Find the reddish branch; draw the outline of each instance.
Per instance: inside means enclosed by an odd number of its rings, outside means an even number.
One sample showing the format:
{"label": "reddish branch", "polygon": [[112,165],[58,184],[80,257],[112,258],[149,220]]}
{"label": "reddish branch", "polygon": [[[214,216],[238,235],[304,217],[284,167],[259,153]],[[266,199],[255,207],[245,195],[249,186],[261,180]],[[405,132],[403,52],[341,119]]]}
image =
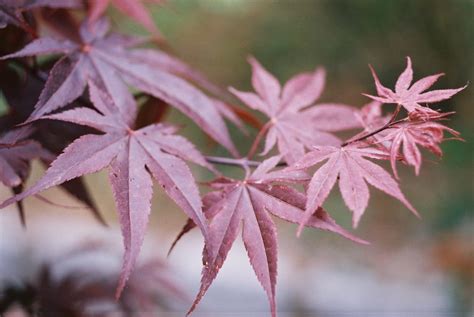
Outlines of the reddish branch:
{"label": "reddish branch", "polygon": [[354,139],[350,139],[344,142],[340,147],[344,147],[355,142],[361,141],[373,136],[389,128],[398,123],[405,121],[408,117],[400,120],[395,121],[396,118],[399,113],[401,108],[401,104],[398,104],[396,108],[389,121],[385,124],[379,128],[360,137]]}

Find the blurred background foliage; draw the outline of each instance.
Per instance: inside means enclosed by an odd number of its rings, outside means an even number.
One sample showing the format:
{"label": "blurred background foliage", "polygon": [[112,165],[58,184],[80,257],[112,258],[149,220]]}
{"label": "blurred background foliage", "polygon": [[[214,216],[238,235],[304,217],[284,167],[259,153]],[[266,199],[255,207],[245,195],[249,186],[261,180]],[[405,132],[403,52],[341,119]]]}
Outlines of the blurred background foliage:
{"label": "blurred background foliage", "polygon": [[[327,69],[327,83],[321,101],[340,102],[360,107],[369,101],[360,92],[374,93],[375,89],[367,64],[373,65],[383,83],[391,88],[405,65],[405,56],[411,56],[414,63],[415,79],[440,72],[447,73],[435,86],[454,89],[474,80],[474,0],[194,0],[170,0],[165,6],[149,6],[157,25],[167,38],[173,51],[183,59],[206,74],[221,87],[233,86],[243,90],[250,90],[250,68],[246,61],[247,56],[253,55],[283,82],[295,73],[310,70],[321,64]],[[357,231],[358,235],[373,242],[371,247],[361,247],[324,233],[306,231],[300,241],[294,238],[295,226],[280,225],[280,257],[284,266],[280,271],[279,298],[282,308],[296,312],[288,316],[301,316],[310,309],[319,311],[318,316],[340,316],[324,313],[331,301],[320,302],[325,293],[306,294],[310,282],[304,279],[298,284],[284,284],[299,272],[312,273],[323,280],[324,268],[330,267],[342,278],[347,270],[350,276],[366,272],[375,280],[373,287],[364,282],[346,290],[344,284],[337,284],[335,279],[328,282],[339,286],[339,296],[344,297],[345,291],[356,290],[346,296],[367,301],[359,306],[344,305],[344,300],[334,309],[368,311],[390,309],[388,297],[394,296],[392,311],[420,312],[420,316],[463,316],[472,316],[474,292],[474,192],[473,145],[474,91],[471,84],[466,90],[440,106],[443,110],[458,112],[448,124],[461,133],[467,142],[449,141],[444,143],[445,156],[440,160],[426,153],[420,177],[405,167],[401,173],[402,189],[424,217],[420,222],[394,200],[373,190],[368,210]],[[154,199],[154,210],[150,231],[158,235],[163,243],[156,247],[156,253],[165,254],[184,217],[166,197],[158,193]],[[206,153],[225,155],[186,118],[175,111],[169,111],[166,118],[183,126],[183,133]],[[439,292],[446,302],[430,304],[436,296],[428,297],[428,302],[404,300],[395,292],[406,292],[404,288],[380,294],[381,279],[392,284],[406,282],[404,287],[420,289],[424,292]],[[110,219],[115,219],[113,202],[105,174],[97,174],[87,179],[101,208]],[[335,193],[326,204],[326,209],[346,227],[350,227],[350,216],[339,195]],[[129,33],[146,34],[142,28],[110,9],[116,27]],[[250,137],[232,129],[234,139],[242,151],[246,151],[257,131],[250,129]],[[203,303],[212,306],[226,282],[226,278],[218,279]],[[245,271],[244,276],[252,279],[249,265],[237,268]],[[186,265],[199,266],[199,251],[194,260]],[[184,244],[193,243],[195,249],[201,250],[191,238],[185,238]],[[221,275],[236,273],[227,269],[225,264]],[[228,167],[225,172],[233,176],[238,172]],[[191,284],[196,288],[199,277],[198,272]],[[197,172],[197,178],[206,179],[209,175]],[[265,309],[265,298],[262,291],[259,295]],[[372,295],[384,297],[380,301],[374,301]],[[317,303],[308,304],[304,301],[307,297]],[[442,282],[431,283],[433,275]],[[222,299],[229,305],[235,298]],[[175,263],[180,259],[178,244]],[[232,252],[229,261],[238,261]],[[237,296],[235,288],[228,296]],[[51,194],[56,196],[59,190],[53,189]],[[37,180],[38,170],[32,178]],[[255,280],[252,286],[258,288]],[[434,284],[438,289],[430,289]]]}

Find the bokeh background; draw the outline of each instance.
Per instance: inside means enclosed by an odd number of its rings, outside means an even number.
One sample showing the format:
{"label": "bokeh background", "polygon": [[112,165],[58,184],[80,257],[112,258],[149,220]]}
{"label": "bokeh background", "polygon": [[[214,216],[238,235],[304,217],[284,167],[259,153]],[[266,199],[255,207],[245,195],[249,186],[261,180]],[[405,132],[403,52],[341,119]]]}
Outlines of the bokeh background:
{"label": "bokeh background", "polygon": [[[247,56],[254,55],[283,82],[296,73],[322,65],[327,69],[327,85],[321,100],[344,103],[360,107],[369,101],[360,92],[374,92],[373,81],[368,68],[369,63],[375,67],[382,82],[391,87],[405,66],[405,56],[412,56],[416,78],[440,72],[447,73],[435,87],[454,88],[472,82],[474,74],[474,1],[470,0],[228,0],[170,0],[165,7],[150,7],[157,24],[167,38],[174,52],[222,87],[233,86],[243,90],[250,89],[250,68],[246,62]],[[355,234],[372,242],[371,246],[360,246],[328,233],[307,230],[300,239],[295,238],[296,227],[279,221],[279,273],[277,298],[280,316],[386,316],[466,317],[474,314],[474,237],[473,100],[474,92],[471,85],[466,90],[440,106],[446,111],[457,111],[448,125],[461,132],[467,142],[449,141],[442,145],[445,155],[441,160],[426,153],[420,175],[416,177],[411,169],[401,168],[402,189],[423,216],[421,222],[394,199],[372,189],[370,204]],[[99,231],[113,232],[116,219],[112,197],[105,172],[86,177],[96,200],[112,227],[105,229],[97,226],[85,211],[59,208],[31,199],[26,202],[30,230],[40,232],[30,248],[56,248],[68,234],[69,227],[82,232],[76,235],[78,240],[95,235]],[[266,316],[268,310],[266,298],[251,270],[242,243],[237,242],[217,279],[198,309],[196,316]],[[144,253],[165,258],[167,250],[185,218],[170,200],[156,190],[151,221]],[[185,237],[167,260],[177,280],[192,298],[198,288],[200,278],[202,238],[195,232]],[[175,111],[169,111],[166,119],[183,126],[183,133],[206,153],[225,155],[186,118]],[[18,237],[19,227],[14,211],[1,213],[0,243],[2,254],[14,253],[11,237]],[[346,228],[350,228],[350,213],[335,190],[325,207]],[[141,28],[111,9],[115,26],[128,32],[146,34]],[[249,138],[233,129],[233,138],[241,149],[247,149],[256,131],[251,129]],[[57,189],[51,189],[44,196],[64,203],[75,204],[74,200]],[[30,182],[41,176],[42,168],[37,164]],[[197,179],[208,179],[209,175],[196,168]],[[183,315],[185,304],[168,315]],[[238,171],[228,167],[224,172],[234,176]],[[2,198],[10,193],[2,188]]]}

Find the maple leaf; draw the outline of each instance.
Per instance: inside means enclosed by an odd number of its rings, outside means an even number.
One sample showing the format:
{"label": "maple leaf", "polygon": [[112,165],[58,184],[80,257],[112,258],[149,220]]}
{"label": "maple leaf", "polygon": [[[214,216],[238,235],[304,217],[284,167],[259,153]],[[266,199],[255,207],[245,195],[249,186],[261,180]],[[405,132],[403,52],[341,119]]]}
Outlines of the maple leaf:
{"label": "maple leaf", "polygon": [[442,156],[442,151],[439,145],[444,139],[444,131],[451,133],[456,139],[460,139],[460,133],[444,125],[434,122],[407,122],[398,124],[387,131],[385,135],[378,138],[378,142],[383,143],[389,142],[389,146],[385,145],[390,149],[390,159],[392,169],[396,178],[399,178],[396,166],[396,160],[400,157],[409,165],[413,166],[415,170],[415,174],[418,175],[422,164],[422,156],[418,146],[425,148],[438,156]]}
{"label": "maple leaf", "polygon": [[[271,214],[290,222],[299,223],[304,215],[305,196],[293,188],[285,185],[276,185],[271,183],[276,181],[295,182],[306,180],[308,176],[300,171],[270,171],[280,162],[280,156],[276,156],[263,161],[244,181],[225,178],[218,178],[209,184],[215,191],[208,193],[203,199],[205,206],[204,212],[207,218],[211,219],[203,257],[204,266],[203,270],[200,290],[194,303],[189,312],[192,312],[215,278],[223,264],[230,249],[238,234],[240,225],[242,222],[242,238],[247,251],[250,263],[259,281],[267,294],[273,317],[276,313],[275,292],[277,269],[277,236],[276,227],[270,215]],[[362,243],[366,242],[353,236],[335,223],[323,209],[319,208],[312,215],[306,225],[310,227],[332,231],[354,241]],[[188,222],[184,233],[193,228],[192,222]]]}
{"label": "maple leaf", "polygon": [[[417,146],[424,147],[438,156],[442,156],[442,152],[439,145],[444,139],[444,131],[449,132],[455,139],[462,140],[458,132],[444,125],[435,122],[432,120],[442,120],[451,113],[437,113],[437,116],[431,116],[428,122],[426,116],[411,116],[405,121],[400,122],[370,137],[368,140],[372,144],[390,153],[390,161],[395,178],[400,179],[396,167],[396,161],[403,161],[415,168],[415,174],[418,175],[422,164],[422,155]],[[383,115],[381,108],[382,104],[377,101],[373,102],[364,106],[360,111],[358,116],[365,131],[353,137],[353,139],[384,126],[391,119],[391,114]]]}
{"label": "maple leaf", "polygon": [[[104,13],[111,2],[116,7],[125,14],[141,24],[149,31],[153,34],[159,38],[163,37],[156,27],[148,11],[145,7],[140,0],[88,0],[89,6],[89,13],[88,11],[89,19],[91,24],[95,23]],[[154,0],[150,1],[158,4],[162,4],[165,0]]]}
{"label": "maple leaf", "polygon": [[340,139],[328,132],[350,129],[361,126],[354,115],[357,111],[354,107],[338,104],[322,104],[305,109],[318,99],[323,91],[325,79],[325,72],[322,68],[318,68],[313,72],[296,75],[287,82],[283,88],[275,77],[262,67],[256,59],[250,57],[249,62],[252,67],[252,84],[257,94],[249,92],[241,92],[231,87],[230,91],[248,106],[267,115],[270,119],[264,130],[268,129],[263,154],[267,154],[277,143],[279,151],[288,164],[292,164],[304,155],[305,149],[315,145],[337,145],[341,143]]}
{"label": "maple leaf", "polygon": [[[19,139],[19,137],[28,137],[32,132],[32,128],[21,128],[17,130],[13,130],[5,134],[0,137],[0,182],[4,184],[5,186],[10,187],[15,194],[19,193],[23,191],[23,184],[30,172],[30,161],[37,158],[46,159],[50,159],[52,155],[41,146],[38,142],[27,139]],[[25,225],[25,218],[23,206],[21,202],[17,202],[17,206],[22,224]]]}
{"label": "maple leaf", "polygon": [[[144,237],[151,205],[152,189],[152,177],[157,180],[164,190],[176,203],[198,226],[206,236],[206,221],[202,211],[200,195],[194,179],[183,159],[211,168],[202,156],[191,143],[182,137],[173,134],[177,129],[157,123],[138,130],[133,130],[116,105],[110,97],[90,81],[89,86],[91,100],[102,114],[88,108],[77,108],[57,114],[50,115],[45,118],[65,121],[92,127],[105,133],[101,135],[88,134],[72,142],[57,158],[37,183],[22,193],[7,200],[1,204],[0,208],[34,194],[72,179],[109,167],[109,177],[118,211],[125,247],[124,263],[117,291],[117,297],[121,293],[136,261]],[[129,104],[127,108],[127,116],[135,116],[136,104]]]}
{"label": "maple leaf", "polygon": [[[156,63],[151,64],[141,57],[145,54],[151,55],[150,50],[127,50],[137,43],[137,39],[123,36],[114,33],[107,35],[109,27],[107,20],[100,18],[90,31],[85,21],[80,28],[81,42],[78,43],[68,39],[61,40],[45,37],[34,40],[18,52],[2,57],[2,59],[30,56],[61,53],[65,54],[52,68],[45,86],[29,120],[33,120],[67,105],[81,96],[88,82],[88,78],[92,78],[101,85],[114,100],[127,123],[131,124],[133,117],[127,111],[127,105],[132,104],[133,97],[123,81],[156,97],[175,107],[195,121],[203,130],[235,155],[237,152],[231,140],[225,124],[212,99],[186,81],[169,72],[164,68],[158,68]],[[170,56],[169,60],[178,60]]]}
{"label": "maple leaf", "polygon": [[413,72],[411,58],[407,56],[407,64],[406,68],[399,77],[396,83],[394,91],[382,85],[377,75],[372,67],[370,66],[375,83],[378,96],[374,96],[367,94],[363,94],[373,99],[383,103],[394,104],[398,104],[402,106],[409,112],[417,111],[429,115],[435,113],[437,112],[419,104],[426,103],[424,104],[439,102],[450,98],[467,87],[467,85],[463,87],[455,89],[450,89],[436,90],[424,92],[429,88],[444,74],[441,73],[425,77],[412,84],[413,78]]}
{"label": "maple leaf", "polygon": [[393,179],[391,175],[381,167],[367,159],[388,159],[387,152],[375,148],[367,147],[363,147],[358,143],[354,143],[343,147],[321,146],[316,146],[292,167],[298,169],[305,169],[315,165],[321,162],[326,161],[314,174],[309,184],[307,191],[307,200],[304,220],[302,221],[298,230],[298,234],[300,234],[306,222],[317,209],[322,206],[338,179],[341,193],[345,203],[349,209],[353,212],[353,227],[356,227],[367,206],[370,195],[367,183],[371,185],[402,202],[411,211],[418,216],[417,212],[414,208],[407,200],[401,191],[397,182]]}

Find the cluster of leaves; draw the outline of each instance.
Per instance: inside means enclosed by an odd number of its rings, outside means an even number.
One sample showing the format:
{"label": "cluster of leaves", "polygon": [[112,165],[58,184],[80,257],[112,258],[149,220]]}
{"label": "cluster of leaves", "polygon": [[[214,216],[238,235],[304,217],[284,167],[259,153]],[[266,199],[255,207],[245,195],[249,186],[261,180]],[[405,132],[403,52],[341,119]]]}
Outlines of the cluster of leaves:
{"label": "cluster of leaves", "polygon": [[[306,227],[328,230],[360,243],[366,243],[339,227],[322,207],[337,180],[344,201],[353,214],[353,227],[357,226],[368,204],[369,184],[402,202],[408,209],[417,214],[400,189],[396,163],[413,166],[418,175],[422,162],[420,146],[438,155],[442,154],[439,146],[447,132],[459,139],[459,133],[440,123],[451,114],[429,108],[426,104],[446,100],[465,88],[427,91],[442,74],[426,77],[412,84],[413,72],[410,57],[393,90],[383,86],[373,71],[378,96],[366,95],[375,100],[361,109],[344,104],[316,102],[324,90],[325,72],[322,68],[292,77],[284,86],[255,59],[251,58],[253,92],[243,92],[231,87],[229,91],[245,105],[266,115],[269,121],[262,126],[246,156],[240,157],[229,135],[224,118],[242,127],[239,115],[248,118],[248,112],[237,111],[222,100],[229,100],[229,96],[175,56],[158,47],[144,48],[148,40],[110,31],[109,21],[102,15],[110,2],[142,24],[157,38],[163,40],[140,1],[126,0],[100,1],[48,0],[14,1],[0,0],[0,25],[6,33],[21,30],[23,48],[2,48],[7,54],[0,59],[1,78],[10,77],[0,86],[11,110],[2,119],[0,153],[0,180],[17,194],[0,204],[0,209],[59,184],[90,207],[100,217],[80,177],[108,168],[123,236],[125,253],[116,296],[120,296],[131,274],[142,245],[151,209],[153,178],[157,181],[166,193],[190,218],[178,237],[195,227],[200,228],[205,240],[201,289],[190,311],[194,309],[217,275],[242,225],[242,237],[253,269],[269,298],[272,315],[276,315],[275,290],[277,271],[277,236],[271,215],[299,225],[298,234]],[[167,123],[159,123],[168,104],[190,117],[209,136],[226,149],[232,157],[206,157],[178,132],[177,128]],[[185,160],[213,171],[217,178],[207,184],[211,190],[201,198],[199,188]],[[22,185],[27,178],[29,163],[34,158],[41,158],[49,168],[36,184],[24,191]],[[212,164],[230,164],[242,167],[245,173],[243,179],[230,179],[221,174]],[[275,155],[260,161],[252,161],[264,136],[265,140],[261,156]],[[338,132],[359,130],[351,139],[343,141]],[[390,160],[394,176],[375,162]],[[395,104],[394,112],[388,114],[382,104]],[[47,55],[50,59],[40,64],[36,56]],[[130,87],[140,93],[133,96]],[[142,97],[147,100],[137,106]]]}

